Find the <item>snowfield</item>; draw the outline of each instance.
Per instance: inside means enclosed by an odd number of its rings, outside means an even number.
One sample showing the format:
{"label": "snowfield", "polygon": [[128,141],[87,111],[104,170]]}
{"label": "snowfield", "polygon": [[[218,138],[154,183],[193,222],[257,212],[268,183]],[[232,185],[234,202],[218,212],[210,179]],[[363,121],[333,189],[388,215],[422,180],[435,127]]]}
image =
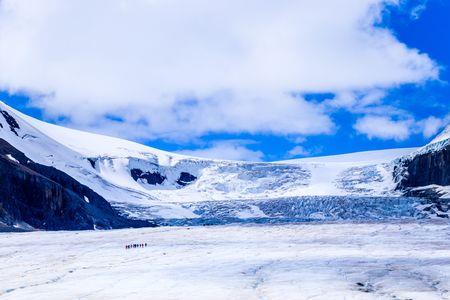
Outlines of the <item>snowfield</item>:
{"label": "snowfield", "polygon": [[[309,224],[274,226],[267,225],[175,227],[129,230],[78,232],[53,232],[7,233],[0,234],[0,299],[227,299],[441,299],[450,299],[450,226],[448,222],[428,221],[426,223],[410,222],[385,223]],[[126,243],[149,243],[147,248],[125,250]]]}

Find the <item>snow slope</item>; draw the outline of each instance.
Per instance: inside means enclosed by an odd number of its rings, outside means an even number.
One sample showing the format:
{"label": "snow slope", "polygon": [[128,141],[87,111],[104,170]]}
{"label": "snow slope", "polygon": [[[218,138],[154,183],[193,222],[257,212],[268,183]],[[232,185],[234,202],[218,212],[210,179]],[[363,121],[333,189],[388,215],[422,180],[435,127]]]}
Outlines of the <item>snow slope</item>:
{"label": "snow slope", "polygon": [[450,145],[450,125],[449,125],[439,134],[430,142],[426,145],[422,147],[418,148],[414,151],[410,153],[407,157],[411,158],[411,159],[418,155],[420,155],[439,151]]}
{"label": "snow slope", "polygon": [[390,163],[397,158],[408,154],[416,150],[416,148],[404,148],[402,149],[395,149],[361,152],[331,156],[304,158],[285,161],[283,163],[307,166],[308,169],[313,170],[309,186],[302,191],[302,195],[370,195],[383,196],[395,195],[393,191],[395,187],[395,183],[392,177],[392,171],[393,165]]}
{"label": "snow slope", "polygon": [[399,149],[392,149],[384,150],[368,151],[352,153],[337,155],[317,157],[312,157],[282,161],[282,163],[294,163],[298,164],[305,163],[321,163],[340,164],[344,164],[350,166],[361,166],[373,164],[380,164],[392,161],[401,156],[411,153],[418,148],[401,148]]}
{"label": "snow slope", "polygon": [[[447,221],[421,223],[308,224],[281,226],[233,226],[163,227],[151,229],[79,232],[41,232],[0,234],[0,256],[2,262],[0,276],[0,298],[5,300],[12,299],[180,299],[293,299],[297,300],[306,299],[450,299],[450,240],[448,236],[450,227]],[[133,243],[148,243],[148,247],[125,250],[124,246]]]}
{"label": "snow slope", "polygon": [[434,138],[430,143],[431,144],[432,144],[444,141],[450,139],[450,125],[446,127],[443,132]]}
{"label": "snow slope", "polygon": [[[100,157],[104,156],[113,157],[132,157],[144,159],[154,158],[160,165],[169,165],[178,159],[187,158],[183,156],[163,151],[133,142],[113,137],[80,131],[44,122],[21,113],[15,110],[12,110],[16,115],[41,132],[50,138],[57,141],[72,150],[86,157]],[[11,110],[13,108],[7,107]]]}
{"label": "snow slope", "polygon": [[129,206],[138,206],[145,207],[149,218],[176,218],[197,216],[190,210],[182,207],[180,203],[203,201],[261,199],[306,196],[345,195],[398,196],[394,191],[395,185],[392,175],[392,160],[412,152],[416,149],[400,149],[365,152],[317,158],[311,158],[271,163],[254,163],[205,159],[190,157],[166,152],[125,140],[66,128],[46,123],[25,115],[0,102],[0,109],[15,119],[21,128],[9,129],[6,118],[0,120],[4,127],[0,129],[0,136],[33,160],[39,163],[52,166],[63,171],[94,190],[118,208],[126,212]]}

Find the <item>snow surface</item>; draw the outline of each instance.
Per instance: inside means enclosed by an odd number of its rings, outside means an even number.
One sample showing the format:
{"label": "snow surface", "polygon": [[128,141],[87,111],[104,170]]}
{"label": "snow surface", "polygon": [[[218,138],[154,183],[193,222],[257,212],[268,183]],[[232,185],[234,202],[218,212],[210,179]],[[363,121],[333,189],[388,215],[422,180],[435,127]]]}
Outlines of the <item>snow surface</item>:
{"label": "snow surface", "polygon": [[431,142],[424,146],[415,150],[415,151],[411,153],[405,157],[403,158],[412,159],[416,156],[439,151],[444,148],[450,145],[450,125],[448,125],[443,131],[434,138]]}
{"label": "snow surface", "polygon": [[432,144],[444,141],[450,139],[450,125],[444,129],[444,131],[434,138],[430,143],[431,144]]}
{"label": "snow surface", "polygon": [[10,160],[16,163],[19,163],[19,161],[10,154],[7,154],[6,157]]}
{"label": "snow surface", "polygon": [[[0,234],[0,299],[187,299],[327,299],[450,299],[450,224],[435,222],[423,223],[324,224],[316,225],[177,227],[106,231],[7,233]],[[147,248],[125,250],[126,244],[147,242]]]}
{"label": "snow surface", "polygon": [[306,158],[294,159],[283,161],[280,163],[291,163],[295,164],[310,163],[319,163],[340,164],[344,164],[347,166],[361,166],[375,164],[380,164],[392,161],[400,157],[414,152],[418,148],[402,148],[398,149],[379,150],[373,151],[367,151],[352,153],[337,155],[317,157],[310,157]]}
{"label": "snow surface", "polygon": [[113,137],[97,134],[85,132],[56,125],[44,122],[26,115],[3,104],[9,110],[32,126],[36,128],[44,134],[67,147],[87,157],[107,156],[112,157],[127,157],[131,156],[145,159],[151,156],[155,156],[159,159],[158,163],[162,165],[170,164],[173,158],[183,158],[184,156],[163,151],[137,143]]}
{"label": "snow surface", "polygon": [[[426,199],[407,197],[362,197],[340,196],[305,196],[301,197],[281,198],[257,200],[207,201],[184,203],[179,204],[196,215],[192,218],[179,218],[155,220],[159,225],[216,225],[244,223],[273,224],[304,222],[345,221],[370,221],[409,220],[420,220],[437,218],[450,215],[444,208]],[[151,213],[147,209],[139,206],[135,207],[130,205],[126,208],[130,213],[125,215],[135,218],[143,218]]]}

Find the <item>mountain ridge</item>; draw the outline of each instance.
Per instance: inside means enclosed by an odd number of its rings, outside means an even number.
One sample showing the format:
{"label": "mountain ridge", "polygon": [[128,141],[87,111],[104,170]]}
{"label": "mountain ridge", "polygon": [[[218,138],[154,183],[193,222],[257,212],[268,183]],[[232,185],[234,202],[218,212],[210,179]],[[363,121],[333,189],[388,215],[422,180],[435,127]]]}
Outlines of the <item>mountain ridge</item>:
{"label": "mountain ridge", "polygon": [[[279,162],[247,162],[197,158],[171,153],[117,138],[94,134],[46,123],[23,114],[0,102],[3,120],[0,115],[0,137],[37,163],[58,169],[94,191],[102,197],[123,215],[133,218],[148,220],[162,218],[195,218],[197,213],[184,204],[203,201],[254,200],[309,196],[365,196],[398,197],[406,194],[413,188],[409,183],[411,174],[403,170],[408,170],[409,157],[414,157],[423,152],[426,147],[361,152],[331,156],[306,158]],[[141,207],[145,213],[136,213],[136,207]],[[437,142],[442,144],[449,140],[444,139]],[[417,177],[421,174],[412,174]],[[445,161],[445,166],[450,165]]]}

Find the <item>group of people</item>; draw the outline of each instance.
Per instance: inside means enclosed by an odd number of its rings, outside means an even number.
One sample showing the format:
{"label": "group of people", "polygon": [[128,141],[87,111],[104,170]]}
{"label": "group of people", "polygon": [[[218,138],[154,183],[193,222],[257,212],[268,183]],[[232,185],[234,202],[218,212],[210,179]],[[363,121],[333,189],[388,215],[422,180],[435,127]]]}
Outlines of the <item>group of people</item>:
{"label": "group of people", "polygon": [[147,247],[147,243],[140,243],[138,244],[130,244],[125,246],[125,248],[126,250],[136,248],[142,248]]}

